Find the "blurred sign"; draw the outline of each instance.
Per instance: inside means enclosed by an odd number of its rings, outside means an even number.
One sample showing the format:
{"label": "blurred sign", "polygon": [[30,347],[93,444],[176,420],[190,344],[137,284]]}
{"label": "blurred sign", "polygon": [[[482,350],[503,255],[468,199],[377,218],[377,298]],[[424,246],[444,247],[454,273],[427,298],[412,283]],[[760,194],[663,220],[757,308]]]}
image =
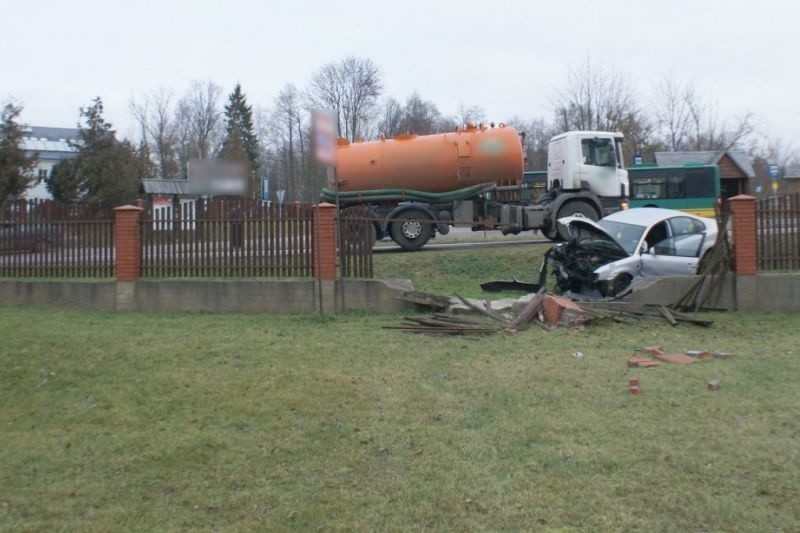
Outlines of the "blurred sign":
{"label": "blurred sign", "polygon": [[314,146],[315,157],[320,164],[328,166],[335,166],[337,162],[337,146],[338,130],[336,122],[332,115],[322,110],[314,110],[312,113],[312,134]]}
{"label": "blurred sign", "polygon": [[773,181],[771,185],[772,186],[772,190],[773,192],[777,192],[779,187],[779,183],[777,181]]}
{"label": "blurred sign", "polygon": [[283,203],[285,198],[286,190],[277,190],[276,193],[277,199],[278,197],[278,201],[281,205]]}
{"label": "blurred sign", "polygon": [[188,181],[188,190],[190,194],[198,196],[244,196],[247,191],[247,169],[244,162],[220,159],[190,159],[187,165]]}
{"label": "blurred sign", "polygon": [[642,165],[643,163],[643,159],[642,155],[638,154],[634,155],[634,165]]}
{"label": "blurred sign", "polygon": [[262,201],[269,201],[269,180],[268,176],[263,176],[262,179]]}
{"label": "blurred sign", "polygon": [[769,173],[770,177],[774,179],[779,177],[779,168],[777,164],[770,164],[769,167]]}

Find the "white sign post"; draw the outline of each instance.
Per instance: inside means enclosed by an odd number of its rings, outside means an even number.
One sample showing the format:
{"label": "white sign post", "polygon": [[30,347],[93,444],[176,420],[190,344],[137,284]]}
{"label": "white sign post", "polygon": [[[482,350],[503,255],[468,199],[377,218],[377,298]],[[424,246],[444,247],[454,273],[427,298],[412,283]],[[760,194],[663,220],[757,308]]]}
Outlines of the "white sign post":
{"label": "white sign post", "polygon": [[269,176],[262,176],[262,202],[266,202],[269,207]]}
{"label": "white sign post", "polygon": [[277,189],[276,194],[279,204],[279,218],[281,217],[282,211],[282,205],[284,202],[286,191],[287,190],[278,190]]}

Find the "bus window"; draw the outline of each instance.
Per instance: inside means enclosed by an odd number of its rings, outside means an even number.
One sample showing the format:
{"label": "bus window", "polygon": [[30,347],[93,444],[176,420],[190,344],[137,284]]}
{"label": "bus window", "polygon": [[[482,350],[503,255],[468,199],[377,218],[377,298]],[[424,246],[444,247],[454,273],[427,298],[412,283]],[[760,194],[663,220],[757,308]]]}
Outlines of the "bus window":
{"label": "bus window", "polygon": [[680,175],[673,175],[668,178],[667,196],[666,194],[666,198],[685,198],[684,181],[684,176]]}
{"label": "bus window", "polygon": [[663,178],[651,177],[636,177],[630,180],[632,194],[632,198],[637,199],[650,199],[663,198],[666,190],[666,183]]}
{"label": "bus window", "polygon": [[692,170],[686,172],[686,197],[692,198],[709,197],[715,197],[714,177],[713,173],[707,170]]}

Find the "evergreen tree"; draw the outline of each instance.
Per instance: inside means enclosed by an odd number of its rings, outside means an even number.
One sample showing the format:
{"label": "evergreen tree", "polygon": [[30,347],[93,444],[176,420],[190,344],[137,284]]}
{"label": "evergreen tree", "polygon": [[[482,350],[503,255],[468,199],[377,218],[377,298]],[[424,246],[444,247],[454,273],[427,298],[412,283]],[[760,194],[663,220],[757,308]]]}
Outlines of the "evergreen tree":
{"label": "evergreen tree", "polygon": [[81,200],[90,205],[101,207],[115,207],[135,200],[141,179],[154,176],[154,166],[146,151],[138,150],[127,140],[121,141],[117,140],[111,124],[104,119],[102,102],[99,97],[94,100],[92,105],[80,111],[85,123],[79,126],[79,140],[72,144],[78,149],[75,159],[61,162],[55,167],[47,184],[50,191],[56,199],[68,201]]}
{"label": "evergreen tree", "polygon": [[22,126],[16,121],[23,108],[9,101],[3,108],[0,118],[0,204],[9,199],[21,196],[34,180],[32,173],[37,161],[37,156],[27,157],[21,146],[23,131]]}
{"label": "evergreen tree", "polygon": [[252,108],[247,102],[246,95],[242,92],[241,85],[237,83],[234,90],[229,96],[229,100],[224,109],[226,131],[221,150],[221,154],[227,157],[231,152],[243,152],[251,170],[257,170],[258,142],[254,126]]}

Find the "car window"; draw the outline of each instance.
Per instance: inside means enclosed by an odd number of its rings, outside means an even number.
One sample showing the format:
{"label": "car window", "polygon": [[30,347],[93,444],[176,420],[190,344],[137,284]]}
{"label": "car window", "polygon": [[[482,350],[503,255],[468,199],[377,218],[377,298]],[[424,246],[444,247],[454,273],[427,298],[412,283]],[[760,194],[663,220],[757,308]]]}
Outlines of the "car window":
{"label": "car window", "polygon": [[648,233],[645,239],[649,249],[651,248],[668,237],[669,234],[666,221],[662,221],[653,226]]}
{"label": "car window", "polygon": [[699,255],[705,234],[700,233],[694,233],[690,234],[676,235],[663,240],[655,244],[654,251],[656,255],[665,255],[681,257],[699,257]]}
{"label": "car window", "polygon": [[612,221],[606,219],[602,219],[597,223],[613,238],[614,238],[627,253],[632,254],[636,251],[636,248],[643,233],[646,228],[643,226]]}
{"label": "car window", "polygon": [[673,235],[681,235],[702,233],[706,231],[705,225],[701,222],[691,217],[674,217],[668,220]]}

